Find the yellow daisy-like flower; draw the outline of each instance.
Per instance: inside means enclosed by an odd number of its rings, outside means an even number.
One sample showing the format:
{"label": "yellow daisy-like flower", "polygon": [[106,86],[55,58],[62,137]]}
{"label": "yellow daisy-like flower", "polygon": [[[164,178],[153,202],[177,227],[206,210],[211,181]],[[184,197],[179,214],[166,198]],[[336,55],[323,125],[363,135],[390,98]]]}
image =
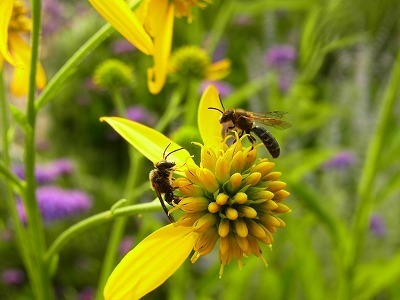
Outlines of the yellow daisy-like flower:
{"label": "yellow daisy-like flower", "polygon": [[185,16],[191,21],[191,9],[193,6],[204,7],[208,1],[182,0],[175,0],[171,1],[165,0],[143,0],[137,9],[132,12],[128,4],[123,0],[89,0],[95,9],[119,32],[130,42],[142,52],[153,57],[154,62],[154,66],[148,70],[148,85],[151,93],[156,94],[161,90],[165,83],[167,74],[168,62],[171,50],[173,30],[174,14],[178,17]]}
{"label": "yellow daisy-like flower", "polygon": [[[27,16],[28,11],[22,1],[14,0],[5,0],[0,2],[0,68],[2,68],[4,60],[6,61],[15,67],[13,73],[11,83],[11,92],[17,96],[22,96],[27,95],[29,78],[29,69],[31,54],[30,48],[27,42],[24,41],[23,36],[31,31],[31,21]],[[38,66],[36,80],[38,89],[43,89],[46,83],[46,77],[42,67],[39,63]]]}
{"label": "yellow daisy-like flower", "polygon": [[[191,260],[193,263],[211,251],[219,240],[219,255],[221,264],[220,277],[224,268],[234,258],[242,266],[241,257],[253,254],[258,257],[266,264],[260,244],[265,244],[270,247],[273,241],[273,232],[286,224],[276,215],[290,211],[288,207],[281,202],[290,195],[284,188],[286,184],[278,180],[281,172],[271,172],[275,164],[265,159],[257,159],[257,147],[242,145],[243,137],[239,140],[236,133],[236,142],[228,145],[229,136],[221,142],[221,133],[222,127],[217,118],[217,114],[210,114],[207,107],[220,107],[218,91],[211,85],[204,93],[200,102],[198,114],[198,125],[203,141],[200,166],[196,165],[186,150],[175,151],[167,159],[176,162],[178,167],[175,173],[181,176],[174,181],[174,185],[180,192],[181,200],[169,212],[182,211],[183,213],[176,223],[168,225],[156,231],[141,242],[125,256],[110,276],[104,291],[105,299],[139,299],[160,285],[172,275],[194,250]],[[166,146],[170,143],[171,151],[180,147],[160,133],[143,125],[124,119],[113,117],[106,117],[102,119],[108,123],[129,142],[153,162],[159,161]]]}

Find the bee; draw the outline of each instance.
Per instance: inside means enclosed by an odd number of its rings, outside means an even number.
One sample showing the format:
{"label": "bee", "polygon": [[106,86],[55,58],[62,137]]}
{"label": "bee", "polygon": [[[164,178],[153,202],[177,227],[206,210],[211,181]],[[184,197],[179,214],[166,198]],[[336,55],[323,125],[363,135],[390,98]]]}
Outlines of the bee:
{"label": "bee", "polygon": [[286,129],[292,125],[282,119],[286,112],[276,111],[269,112],[262,114],[246,111],[242,109],[228,109],[224,111],[214,107],[209,107],[208,109],[218,110],[222,114],[219,121],[222,125],[231,122],[233,124],[227,127],[227,131],[230,130],[236,129],[240,130],[239,138],[243,136],[244,133],[248,134],[249,141],[254,144],[256,140],[250,133],[254,133],[262,142],[273,158],[279,157],[280,153],[280,148],[276,139],[263,127],[256,125],[257,122],[279,129]]}
{"label": "bee", "polygon": [[[183,149],[181,148],[174,150],[165,155],[168,148],[170,144],[164,149],[163,159],[155,163],[154,164],[154,169],[150,172],[149,177],[151,184],[152,189],[156,192],[164,211],[172,223],[175,222],[173,216],[168,213],[168,209],[165,204],[164,201],[171,205],[179,202],[181,198],[174,195],[174,191],[176,188],[172,186],[174,178],[172,176],[173,168],[175,167],[176,163],[167,159],[169,155]],[[164,194],[164,198],[163,200],[162,194]]]}

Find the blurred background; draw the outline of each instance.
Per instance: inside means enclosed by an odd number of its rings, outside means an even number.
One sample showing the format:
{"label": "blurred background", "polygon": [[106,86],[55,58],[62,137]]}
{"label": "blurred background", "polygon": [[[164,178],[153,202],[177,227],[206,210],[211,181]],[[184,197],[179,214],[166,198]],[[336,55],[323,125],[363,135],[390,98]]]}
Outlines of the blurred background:
{"label": "blurred background", "polygon": [[[281,131],[268,129],[281,145],[281,156],[274,161],[291,195],[286,202],[293,212],[282,216],[287,226],[276,233],[272,251],[265,249],[264,254],[269,264],[267,269],[257,257],[248,257],[241,271],[234,262],[225,268],[223,279],[218,279],[219,261],[217,252],[213,252],[192,265],[189,261],[163,285],[143,299],[331,299],[343,283],[343,250],[354,237],[351,230],[360,201],[358,191],[370,145],[376,129],[384,98],[397,91],[390,78],[400,43],[400,3],[395,0],[372,1],[308,0],[215,1],[204,9],[193,9],[193,21],[189,24],[185,18],[175,21],[172,62],[182,63],[178,53],[188,45],[206,55],[210,63],[225,59],[231,60],[230,73],[222,80],[211,82],[195,72],[197,54],[183,62],[188,69],[181,73],[172,71],[163,90],[157,95],[150,94],[147,87],[147,70],[152,60],[138,51],[119,34],[115,32],[90,54],[69,79],[68,83],[40,113],[37,131],[37,160],[38,200],[45,223],[46,238],[50,243],[63,231],[78,221],[107,209],[124,196],[129,167],[128,144],[107,125],[99,121],[100,116],[119,115],[109,88],[114,84],[126,107],[126,117],[153,127],[178,91],[189,94],[186,101],[198,101],[205,87],[212,82],[219,90],[225,107],[242,108],[259,113],[278,110],[288,112],[286,120],[292,124],[291,128]],[[369,188],[374,203],[368,229],[361,239],[354,279],[355,299],[398,299],[400,292],[400,236],[398,232],[400,225],[400,159],[400,105],[396,100],[395,108],[386,116],[389,126],[381,135],[384,146],[379,154],[373,184]],[[43,0],[43,25],[41,59],[49,79],[105,22],[86,1]],[[53,276],[58,299],[93,300],[111,227],[111,222],[85,232],[70,241],[60,254],[58,269]],[[0,263],[0,299],[31,299],[31,294],[21,259],[17,254],[12,225],[7,215],[5,205],[0,203],[0,254],[3,258]],[[151,232],[166,224],[167,219],[162,212],[129,218],[120,249],[120,257]],[[198,106],[184,103],[165,127],[164,132],[180,145],[199,151],[187,141],[201,141],[195,124],[189,121],[187,108]],[[156,197],[147,184],[152,163],[144,159],[141,179],[133,189],[146,185],[137,202],[150,202]],[[15,174],[23,178],[22,145],[17,130],[11,152]],[[24,105],[16,98],[14,105]],[[19,212],[23,220],[24,212],[22,206]]]}

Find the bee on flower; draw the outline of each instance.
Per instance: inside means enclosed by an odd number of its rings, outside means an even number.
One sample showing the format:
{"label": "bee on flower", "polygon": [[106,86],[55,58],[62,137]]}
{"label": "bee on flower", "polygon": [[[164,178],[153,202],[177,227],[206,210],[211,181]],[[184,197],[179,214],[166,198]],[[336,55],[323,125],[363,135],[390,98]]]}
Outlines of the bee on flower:
{"label": "bee on flower", "polygon": [[[173,184],[179,191],[181,200],[168,212],[172,213],[181,212],[176,222],[163,227],[147,237],[125,256],[110,276],[104,291],[105,299],[139,299],[160,285],[172,275],[193,252],[190,261],[194,263],[217,247],[221,265],[219,276],[223,275],[224,267],[236,259],[241,269],[243,256],[255,255],[267,266],[261,245],[271,246],[274,240],[273,235],[279,227],[284,227],[286,223],[278,216],[291,210],[282,202],[290,195],[285,189],[286,184],[280,180],[281,173],[273,170],[275,164],[267,159],[257,157],[257,147],[243,145],[245,136],[239,138],[237,134],[228,136],[221,141],[221,125],[218,120],[214,120],[207,107],[219,104],[218,91],[211,85],[204,93],[199,105],[198,120],[199,130],[204,144],[198,144],[201,149],[200,165],[196,164],[186,150],[177,151],[168,158],[177,164],[175,171],[177,177]],[[173,150],[180,147],[160,133],[141,124],[115,117],[106,117],[101,120],[108,123],[129,142],[153,162],[158,160],[164,149],[166,144],[172,143]]]}

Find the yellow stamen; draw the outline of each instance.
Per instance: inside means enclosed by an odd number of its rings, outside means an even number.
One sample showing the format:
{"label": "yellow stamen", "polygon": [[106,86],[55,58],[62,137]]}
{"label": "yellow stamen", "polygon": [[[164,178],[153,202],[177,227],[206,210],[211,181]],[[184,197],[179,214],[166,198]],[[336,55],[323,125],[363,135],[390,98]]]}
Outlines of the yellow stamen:
{"label": "yellow stamen", "polygon": [[215,202],[210,202],[208,206],[208,211],[211,213],[218,213],[216,212],[220,211],[221,207],[221,205],[220,205]]}
{"label": "yellow stamen", "polygon": [[273,181],[268,184],[268,190],[272,192],[276,192],[284,188],[285,186],[286,188],[286,183],[281,181]]}
{"label": "yellow stamen", "polygon": [[218,232],[219,236],[224,237],[225,237],[229,234],[230,230],[230,221],[227,219],[222,219],[218,227]]}
{"label": "yellow stamen", "polygon": [[220,193],[216,198],[216,203],[222,206],[226,204],[229,198],[229,196],[223,193]]}
{"label": "yellow stamen", "polygon": [[217,220],[217,216],[215,214],[207,213],[199,219],[193,224],[193,229],[194,231],[199,233],[207,231],[209,229],[216,224]]}
{"label": "yellow stamen", "polygon": [[232,220],[236,220],[238,217],[238,213],[236,209],[229,207],[227,208],[225,213],[228,219]]}
{"label": "yellow stamen", "polygon": [[280,190],[274,193],[274,197],[272,198],[274,201],[278,201],[279,202],[287,198],[288,196],[289,198],[290,193],[285,190]]}
{"label": "yellow stamen", "polygon": [[239,173],[235,173],[233,174],[232,174],[228,182],[227,183],[226,189],[231,193],[233,193],[237,191],[237,190],[240,186],[242,182],[242,175]]}
{"label": "yellow stamen", "polygon": [[238,192],[238,194],[237,192],[233,198],[233,201],[237,203],[238,204],[242,204],[246,203],[247,199],[248,199],[247,194],[242,192]]}
{"label": "yellow stamen", "polygon": [[245,238],[248,234],[248,229],[246,223],[241,219],[237,219],[234,223],[235,232],[237,236]]}

